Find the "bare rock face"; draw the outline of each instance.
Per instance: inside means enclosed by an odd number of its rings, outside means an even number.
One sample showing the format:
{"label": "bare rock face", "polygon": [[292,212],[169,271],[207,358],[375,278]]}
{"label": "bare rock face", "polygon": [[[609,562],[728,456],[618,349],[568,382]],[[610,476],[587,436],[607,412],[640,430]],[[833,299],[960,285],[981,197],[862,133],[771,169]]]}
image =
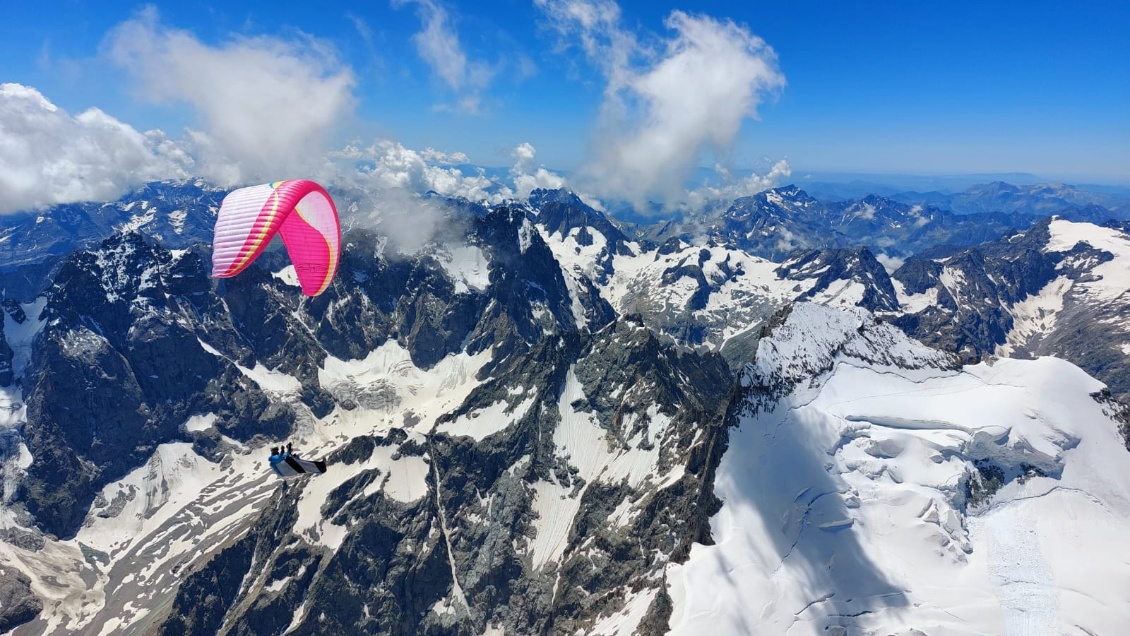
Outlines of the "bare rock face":
{"label": "bare rock face", "polygon": [[[732,378],[721,356],[683,351],[662,342],[636,319],[623,319],[592,334],[568,332],[514,348],[460,407],[440,419],[431,434],[394,429],[388,435],[356,438],[329,459],[336,469],[354,475],[332,490],[320,507],[326,523],[347,530],[338,547],[329,551],[298,529],[295,510],[302,491],[292,492],[268,509],[249,536],[223,551],[182,585],[161,633],[202,634],[214,632],[221,622],[237,633],[323,633],[330,632],[479,634],[493,626],[510,634],[590,631],[599,619],[623,610],[627,598],[616,590],[635,589],[646,601],[645,633],[661,633],[671,609],[662,574],[667,563],[685,558],[691,543],[709,541],[708,516],[718,505],[709,487],[721,430],[708,424],[720,418]],[[394,476],[377,469],[357,470],[375,456],[388,456],[426,466],[426,493],[405,502],[379,488]],[[457,426],[500,403],[509,404],[510,424],[485,437],[459,434]],[[241,585],[242,574],[253,562],[264,575],[259,582]],[[593,437],[584,447],[568,441],[578,435]]]}
{"label": "bare rock face", "polygon": [[913,314],[908,311],[894,318],[893,322],[910,335],[938,348],[958,352],[966,362],[976,362],[1005,342],[1015,322],[1011,306],[1028,296],[1036,294],[1055,278],[1059,255],[1046,253],[1041,250],[1047,239],[1047,223],[1043,222],[1018,235],[935,259],[930,255],[909,259],[893,275],[909,295],[936,294],[936,301]]}
{"label": "bare rock face", "polygon": [[797,251],[778,268],[778,275],[785,279],[802,280],[814,278],[816,282],[805,294],[806,299],[814,297],[819,293],[826,291],[833,281],[851,280],[863,286],[865,292],[857,305],[872,311],[893,311],[900,306],[889,276],[871,251],[865,248]]}
{"label": "bare rock face", "polygon": [[1046,218],[1025,231],[971,248],[908,259],[892,276],[907,296],[934,299],[925,306],[885,313],[887,318],[914,338],[940,349],[958,353],[964,362],[973,363],[992,356],[1031,357],[1053,355],[1070,361],[1110,386],[1113,395],[1124,402],[1130,399],[1130,356],[1125,344],[1130,336],[1130,306],[1120,300],[1117,291],[1104,291],[1107,281],[1115,281],[1130,257],[1118,246],[1128,240],[1126,230],[1113,223],[1105,226]]}
{"label": "bare rock face", "polygon": [[21,572],[9,567],[0,567],[0,633],[4,633],[35,618],[43,610],[43,602],[31,592],[29,577]]}

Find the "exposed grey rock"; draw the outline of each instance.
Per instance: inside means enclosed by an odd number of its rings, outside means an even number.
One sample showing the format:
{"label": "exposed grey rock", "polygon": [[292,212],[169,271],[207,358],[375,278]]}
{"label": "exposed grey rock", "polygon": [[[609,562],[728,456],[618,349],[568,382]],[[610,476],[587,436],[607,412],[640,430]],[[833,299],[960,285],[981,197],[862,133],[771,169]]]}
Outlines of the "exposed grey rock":
{"label": "exposed grey rock", "polygon": [[119,491],[110,502],[106,502],[98,494],[92,508],[102,508],[97,512],[97,516],[103,518],[112,518],[120,515],[125,506],[136,497],[137,491],[135,486],[129,485],[127,490]]}
{"label": "exposed grey rock", "polygon": [[15,546],[32,552],[42,550],[46,544],[46,539],[42,534],[33,530],[28,530],[15,526],[0,529],[0,540]]}
{"label": "exposed grey rock", "polygon": [[[321,509],[327,521],[349,529],[340,549],[330,554],[286,536],[295,519],[289,504],[294,494],[284,494],[248,538],[222,552],[186,583],[160,633],[209,633],[222,621],[233,634],[275,633],[290,624],[294,633],[481,634],[490,624],[511,633],[570,633],[591,628],[597,619],[623,609],[622,589],[653,589],[656,596],[646,629],[655,634],[670,611],[670,599],[661,593],[663,565],[671,559],[684,559],[693,541],[710,541],[707,518],[718,506],[709,483],[720,452],[714,423],[724,407],[730,372],[719,355],[703,356],[663,344],[637,320],[619,321],[590,336],[570,331],[508,354],[493,368],[492,375],[440,424],[503,400],[514,403],[535,397],[527,415],[503,431],[482,439],[435,433],[423,437],[394,428],[386,437],[358,437],[329,458],[332,464],[357,465],[382,446],[396,446],[398,456],[419,456],[429,464],[428,495],[408,505],[369,489],[385,477],[377,470],[364,470],[332,492]],[[605,426],[610,450],[635,445],[660,448],[659,472],[686,466],[683,476],[662,489],[649,482],[636,489],[624,483],[584,483],[569,458],[557,455],[552,432],[560,424],[559,399],[570,366],[584,386],[586,405]],[[553,480],[567,485],[580,501],[561,561],[533,570],[527,551],[534,538],[532,481]],[[638,511],[626,526],[612,520],[610,514],[625,499]],[[238,589],[225,575],[250,568],[260,577]],[[662,433],[649,434],[650,412],[671,419]],[[285,581],[280,591],[267,591],[272,581]],[[289,621],[295,607],[304,608],[294,624]]]}
{"label": "exposed grey rock", "polygon": [[[937,289],[937,303],[915,314],[904,314],[891,318],[893,322],[913,337],[944,350],[958,352],[966,362],[975,363],[1005,342],[1014,320],[1009,307],[1027,296],[1034,295],[1055,278],[1059,255],[1044,253],[1042,249],[1048,238],[1048,225],[1046,219],[1028,231],[1005,240],[962,251],[939,262],[923,257],[908,259],[893,275],[910,294],[921,294],[931,289]],[[960,284],[948,284],[942,277],[947,270],[951,279],[958,279]]]}
{"label": "exposed grey rock", "polygon": [[1095,400],[1103,405],[1104,410],[1114,421],[1118,423],[1120,433],[1124,441],[1127,450],[1130,451],[1130,404],[1123,400],[1116,399],[1112,394],[1109,388],[1107,388],[1098,393],[1091,395]]}
{"label": "exposed grey rock", "polygon": [[[913,337],[940,349],[958,352],[965,362],[978,362],[1006,343],[1014,322],[1015,305],[1040,293],[1059,276],[1079,284],[1094,279],[1093,268],[1113,259],[1113,255],[1082,241],[1064,253],[1048,251],[1050,219],[1044,219],[1027,231],[936,259],[921,257],[910,258],[893,275],[911,295],[936,290],[937,303],[916,313],[889,313],[889,319]],[[1022,342],[1014,343],[1009,354],[1018,357],[1053,355],[1069,360],[1108,385],[1119,400],[1130,400],[1130,357],[1123,349],[1126,333],[1120,326],[1130,322],[1130,307],[1123,303],[1101,303],[1073,290],[1063,298],[1063,306],[1057,310],[1053,328],[1031,334]]]}
{"label": "exposed grey rock", "polygon": [[811,298],[828,289],[832,282],[851,279],[864,287],[863,298],[856,304],[871,311],[896,310],[899,306],[898,298],[888,274],[869,249],[864,248],[819,251],[815,250],[794,252],[776,271],[783,279],[804,280],[815,278],[816,282],[801,298]]}
{"label": "exposed grey rock", "polygon": [[43,603],[31,590],[29,577],[23,573],[10,567],[0,567],[0,633],[4,633],[35,618],[43,610]]}
{"label": "exposed grey rock", "polygon": [[13,371],[12,366],[13,352],[4,335],[4,321],[0,315],[0,386],[4,387],[11,386],[13,379]]}

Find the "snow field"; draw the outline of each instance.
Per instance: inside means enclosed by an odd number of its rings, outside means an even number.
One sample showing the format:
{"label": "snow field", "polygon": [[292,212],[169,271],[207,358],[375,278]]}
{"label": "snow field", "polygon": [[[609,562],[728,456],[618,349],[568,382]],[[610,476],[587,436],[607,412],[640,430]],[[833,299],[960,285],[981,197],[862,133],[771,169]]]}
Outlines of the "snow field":
{"label": "snow field", "polygon": [[607,238],[600,232],[590,229],[593,244],[584,246],[577,240],[580,230],[575,228],[565,237],[548,232],[540,225],[535,227],[544,241],[549,247],[560,267],[572,302],[571,309],[578,329],[586,329],[585,310],[579,294],[581,277],[594,281],[598,278],[596,269],[602,254],[608,247]]}
{"label": "snow field", "polygon": [[524,417],[536,399],[536,395],[532,395],[511,409],[507,400],[501,400],[484,409],[477,409],[438,426],[436,431],[449,434],[470,436],[477,441],[481,441],[491,435],[506,429],[513,423]]}
{"label": "snow field", "polygon": [[46,306],[47,300],[46,296],[41,296],[31,303],[24,303],[20,306],[26,317],[23,323],[16,322],[7,311],[0,312],[0,317],[4,322],[4,337],[13,351],[12,368],[14,378],[23,376],[27,365],[30,360],[32,341],[45,325],[45,321],[40,319],[43,310]]}
{"label": "snow field", "polygon": [[[533,508],[537,516],[533,524],[536,534],[528,549],[534,568],[539,568],[552,561],[559,561],[567,545],[568,535],[580,506],[584,492],[594,483],[619,483],[623,481],[634,489],[651,480],[660,489],[670,485],[682,475],[683,469],[677,466],[664,475],[657,472],[660,445],[656,443],[646,450],[638,445],[643,438],[643,432],[627,441],[631,449],[613,448],[606,430],[601,427],[594,414],[574,410],[572,404],[585,396],[581,385],[572,368],[567,373],[565,387],[558,405],[561,419],[553,438],[558,456],[566,458],[570,466],[577,468],[579,477],[585,480],[585,485],[578,489],[565,487],[555,481],[538,481],[533,484],[534,498]],[[647,414],[649,421],[647,436],[654,442],[661,437],[671,421],[652,407]],[[628,521],[633,513],[632,504],[625,498],[608,518],[610,522],[622,525]],[[633,424],[630,420],[623,425],[629,430]]]}
{"label": "snow field", "polygon": [[287,397],[296,398],[301,392],[301,384],[298,379],[290,375],[268,368],[257,362],[255,368],[248,368],[238,364],[214,348],[198,338],[198,341],[203,349],[214,356],[224,358],[232,364],[245,376],[253,381],[265,392],[274,394],[278,397]]}
{"label": "snow field", "polygon": [[[36,624],[50,633],[91,630],[96,625],[104,634],[127,629],[145,617],[149,609],[170,601],[176,589],[177,576],[225,545],[243,536],[260,510],[271,501],[282,482],[269,471],[265,449],[246,447],[228,438],[224,440],[238,450],[230,455],[231,462],[223,467],[193,453],[190,443],[161,444],[146,465],[104,488],[101,494],[109,505],[117,497],[128,497],[117,516],[97,517],[107,507],[93,509],[79,535],[68,541],[48,541],[44,550],[32,553],[0,541],[0,562],[16,567],[32,577],[32,589],[46,604]],[[450,356],[426,372],[414,367],[407,351],[390,341],[361,360],[327,358],[319,376],[324,386],[345,385],[360,387],[380,381],[393,398],[380,409],[337,409],[320,421],[305,411],[307,426],[291,438],[307,457],[324,457],[358,435],[382,435],[395,426],[405,427],[404,414],[411,413],[419,418],[408,434],[418,436],[432,429],[436,418],[461,403],[477,384],[474,375],[489,358],[489,351],[473,357],[462,354]],[[335,549],[348,530],[320,520],[319,507],[329,491],[366,468],[382,471],[367,493],[380,491],[403,502],[415,501],[426,494],[429,469],[426,458],[406,456],[393,460],[394,447],[378,447],[367,461],[352,466],[339,464],[325,474],[303,481],[297,531],[309,540]],[[291,376],[260,366],[240,370],[272,395],[305,410],[297,401],[298,380]],[[214,426],[215,414],[192,415],[182,426],[189,431],[204,431]],[[85,557],[84,548],[106,556]],[[201,345],[216,355],[222,355],[202,341]]]}
{"label": "snow field", "polygon": [[[651,588],[630,594],[621,612],[597,620],[590,633],[608,636],[633,636],[639,624],[645,616],[657,593],[657,589]],[[576,636],[585,636],[586,632],[578,629]]]}
{"label": "snow field", "polygon": [[1030,296],[1008,308],[1014,319],[1013,328],[1006,337],[1006,343],[998,346],[996,353],[1000,356],[1010,356],[1017,348],[1025,346],[1034,336],[1051,333],[1055,326],[1058,314],[1063,311],[1067,294],[1072,290],[1074,282],[1065,276],[1060,276],[1048,284],[1036,296]]}
{"label": "snow field", "polygon": [[1057,219],[1052,221],[1049,227],[1051,238],[1046,248],[1048,252],[1060,252],[1072,250],[1079,242],[1084,242],[1095,248],[1111,253],[1114,258],[1093,268],[1092,273],[1096,276],[1095,280],[1079,283],[1086,294],[1096,300],[1113,301],[1123,297],[1130,288],[1130,273],[1125,266],[1130,258],[1130,240],[1118,230],[1102,227],[1089,223],[1078,223]]}
{"label": "snow field", "polygon": [[[702,264],[703,276],[718,288],[711,293],[704,308],[693,313],[698,316],[715,318],[720,334],[711,342],[717,346],[741,332],[764,312],[764,306],[779,306],[810,288],[813,283],[782,280],[774,273],[779,264],[720,246],[690,246],[669,255],[649,252],[631,256],[615,255],[614,260],[615,274],[601,293],[622,314],[643,290],[651,298],[661,297],[668,312],[685,313],[691,296],[698,290],[697,282],[686,276],[669,285],[657,286],[656,281],[661,280],[664,272],[683,263],[698,264],[701,252],[705,250],[710,257]],[[731,274],[722,271],[722,263],[728,263]]]}
{"label": "snow field", "polygon": [[937,305],[937,297],[938,291],[936,287],[932,287],[922,294],[910,294],[906,292],[904,283],[892,277],[891,281],[896,293],[897,298],[902,312],[913,314],[919,313],[932,306]]}
{"label": "snow field", "polygon": [[[308,479],[303,485],[297,508],[299,515],[292,532],[333,550],[338,550],[349,529],[337,526],[322,516],[321,507],[332,491],[363,472],[377,470],[381,475],[358,496],[367,497],[382,491],[391,498],[406,502],[414,501],[427,494],[428,463],[422,457],[408,456],[392,459],[397,449],[391,446],[377,446],[366,461],[353,464],[336,464],[324,474]],[[414,434],[418,439],[422,439],[422,435]]]}
{"label": "snow field", "polygon": [[[1112,423],[1089,395],[1103,386],[1071,364],[1052,358],[1000,361],[953,371],[924,368],[914,372],[865,362],[850,355],[863,345],[848,342],[830,370],[812,385],[803,384],[770,411],[744,418],[732,433],[714,485],[724,507],[711,521],[716,546],[694,546],[688,563],[668,568],[668,588],[675,604],[671,624],[673,634],[744,634],[908,633],[912,627],[933,635],[981,633],[993,634],[1116,633],[1130,620],[1130,545],[1124,540],[1130,524],[1130,461]],[[788,376],[788,365],[818,369],[825,347],[852,337],[834,317],[821,328],[816,313],[800,314],[761,346],[769,355],[757,361],[761,378]],[[991,461],[1016,477],[983,504],[963,510],[964,482],[975,458]],[[1030,466],[1046,474],[1018,478]]]}
{"label": "snow field", "polygon": [[272,272],[272,277],[289,286],[297,288],[301,286],[294,265],[287,265],[277,272]]}
{"label": "snow field", "polygon": [[471,290],[482,291],[489,286],[489,260],[481,248],[473,245],[448,245],[438,257],[448,274],[455,282],[455,293],[467,293]]}

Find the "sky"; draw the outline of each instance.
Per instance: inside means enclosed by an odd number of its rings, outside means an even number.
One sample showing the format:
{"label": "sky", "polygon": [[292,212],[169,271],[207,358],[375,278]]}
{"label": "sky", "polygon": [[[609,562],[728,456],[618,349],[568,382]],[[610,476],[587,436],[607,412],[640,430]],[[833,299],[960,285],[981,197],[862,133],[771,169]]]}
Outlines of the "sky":
{"label": "sky", "polygon": [[[690,1],[678,3],[602,0],[499,0],[487,3],[426,0],[223,2],[191,0],[145,4],[118,0],[3,0],[0,14],[0,213],[83,198],[111,198],[143,180],[197,176],[228,186],[287,177],[364,178],[373,184],[483,198],[488,184],[467,163],[504,169],[511,195],[564,184],[604,200],[685,202],[748,193],[814,172],[944,175],[1025,172],[1051,181],[1130,184],[1130,3],[1120,0],[993,2]],[[716,173],[710,189],[688,192],[686,180],[701,167]]]}

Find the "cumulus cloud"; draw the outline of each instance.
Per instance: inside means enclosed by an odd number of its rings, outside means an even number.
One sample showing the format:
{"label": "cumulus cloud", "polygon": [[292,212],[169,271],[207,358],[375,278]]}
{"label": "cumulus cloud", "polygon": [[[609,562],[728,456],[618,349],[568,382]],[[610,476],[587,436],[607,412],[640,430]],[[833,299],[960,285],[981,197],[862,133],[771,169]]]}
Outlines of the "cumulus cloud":
{"label": "cumulus cloud", "polygon": [[512,153],[516,161],[515,165],[510,169],[510,175],[513,182],[513,196],[520,199],[527,199],[533,190],[540,188],[549,189],[558,189],[566,186],[566,180],[561,176],[551,172],[542,166],[535,166],[534,161],[536,150],[530,143],[526,142],[516,147]]}
{"label": "cumulus cloud", "polygon": [[396,9],[414,3],[424,28],[412,37],[419,54],[432,70],[457,96],[457,108],[473,114],[478,112],[481,98],[481,92],[490,82],[495,72],[487,63],[469,60],[444,8],[435,0],[393,0],[393,5]]}
{"label": "cumulus cloud", "polygon": [[535,163],[536,150],[529,142],[520,144],[512,152],[515,162],[509,172],[510,184],[496,182],[485,176],[480,168],[468,173],[457,165],[469,163],[469,158],[462,152],[449,153],[431,148],[417,151],[390,140],[379,140],[366,147],[352,145],[331,154],[334,159],[346,160],[357,167],[353,181],[376,190],[397,189],[416,194],[434,192],[447,197],[462,198],[485,204],[498,204],[510,199],[526,199],[533,190],[538,188],[555,189],[567,186],[565,178]]}
{"label": "cumulus cloud", "polygon": [[731,201],[738,198],[746,197],[776,186],[791,175],[791,168],[787,160],[780,160],[773,165],[767,173],[763,174],[753,173],[743,179],[732,179],[728,170],[720,165],[715,165],[715,171],[724,178],[724,183],[719,186],[702,186],[686,193],[685,204],[692,209],[702,209],[709,203],[713,201]]}
{"label": "cumulus cloud", "polygon": [[190,131],[189,138],[198,157],[197,174],[226,185],[313,174],[324,167],[324,158],[337,124],[352,114],[354,75],[327,46],[311,38],[284,40],[272,37],[239,37],[216,47],[201,42],[191,33],[162,26],[154,8],[149,8],[114,29],[107,38],[106,49],[110,58],[128,70],[138,80],[140,96],[158,103],[187,103],[203,118],[204,131]]}
{"label": "cumulus cloud", "polygon": [[330,154],[331,158],[349,165],[334,178],[334,182],[357,198],[356,206],[347,223],[370,227],[388,237],[391,250],[402,253],[413,253],[440,234],[452,221],[444,204],[420,196],[429,192],[488,204],[501,202],[502,198],[494,183],[480,173],[466,174],[453,164],[468,163],[468,157],[461,152],[447,153],[430,147],[418,152],[392,140],[379,140],[367,146],[352,145]]}
{"label": "cumulus cloud", "polygon": [[35,89],[18,84],[0,84],[0,213],[32,209],[48,205],[80,201],[116,199],[130,188],[151,180],[188,177],[192,161],[182,146],[167,139],[158,131],[140,132],[96,108],[89,109],[74,117],[60,109]]}
{"label": "cumulus cloud", "polygon": [[[392,140],[379,140],[366,147],[352,145],[331,154],[334,159],[349,166],[338,174],[335,181],[359,198],[353,221],[357,224],[368,226],[389,237],[390,245],[398,252],[413,253],[428,242],[442,237],[453,221],[445,205],[421,195],[433,192],[445,197],[460,198],[490,206],[513,200],[525,200],[535,188],[555,189],[568,186],[564,178],[535,163],[536,150],[530,143],[522,143],[513,150],[514,164],[509,172],[510,183],[496,182],[487,177],[480,168],[469,173],[458,165],[469,163],[468,157],[460,152],[447,153],[430,147],[418,152]],[[583,196],[588,203],[599,206],[598,202]]]}
{"label": "cumulus cloud", "polygon": [[601,195],[641,202],[653,195],[676,200],[685,197],[682,185],[705,153],[726,154],[746,119],[757,118],[757,109],[763,98],[786,85],[774,50],[747,28],[731,21],[673,11],[665,23],[671,34],[650,48],[620,26],[619,6],[610,0],[534,0],[561,35],[577,39],[591,63],[601,70],[607,82],[594,162],[584,172],[592,189]]}
{"label": "cumulus cloud", "polygon": [[377,232],[386,237],[392,250],[404,254],[414,254],[428,243],[436,239],[453,222],[446,206],[440,202],[421,198],[410,191],[398,188],[387,188],[370,192],[367,203],[372,211],[361,222],[371,225]]}
{"label": "cumulus cloud", "polygon": [[398,142],[387,140],[379,140],[367,147],[351,146],[332,155],[336,158],[352,160],[358,166],[362,181],[366,186],[381,189],[400,189],[419,194],[433,191],[444,196],[466,198],[473,201],[491,201],[497,199],[497,195],[491,192],[493,183],[481,174],[464,174],[462,170],[450,165],[469,161],[463,153],[446,153],[430,148],[420,151],[409,149]]}
{"label": "cumulus cloud", "polygon": [[876,255],[876,258],[880,264],[884,267],[888,274],[892,274],[904,264],[906,259],[901,257],[881,253]]}

